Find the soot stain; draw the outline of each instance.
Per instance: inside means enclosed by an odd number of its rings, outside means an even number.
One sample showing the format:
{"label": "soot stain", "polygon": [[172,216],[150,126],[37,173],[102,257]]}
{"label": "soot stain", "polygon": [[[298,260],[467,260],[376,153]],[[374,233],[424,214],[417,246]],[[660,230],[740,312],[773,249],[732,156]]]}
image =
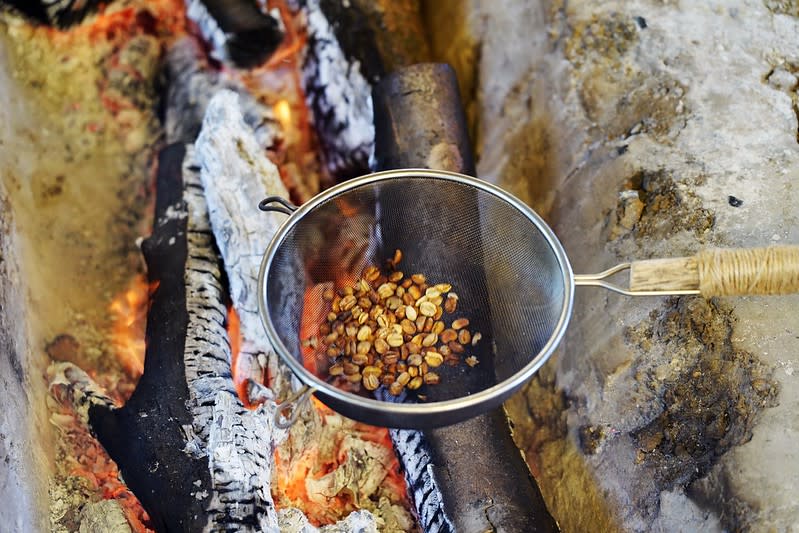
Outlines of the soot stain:
{"label": "soot stain", "polygon": [[724,454],[732,448],[749,441],[759,413],[764,409],[776,405],[779,387],[772,377],[773,370],[752,353],[736,348],[730,340],[735,321],[732,309],[718,302],[695,298],[672,298],[660,309],[653,311],[648,319],[626,331],[626,341],[641,352],[635,376],[638,386],[649,389],[660,404],[660,411],[650,422],[632,431],[631,435],[639,447],[637,462],[649,469],[659,490],[670,490],[676,486],[685,486],[706,475]]}

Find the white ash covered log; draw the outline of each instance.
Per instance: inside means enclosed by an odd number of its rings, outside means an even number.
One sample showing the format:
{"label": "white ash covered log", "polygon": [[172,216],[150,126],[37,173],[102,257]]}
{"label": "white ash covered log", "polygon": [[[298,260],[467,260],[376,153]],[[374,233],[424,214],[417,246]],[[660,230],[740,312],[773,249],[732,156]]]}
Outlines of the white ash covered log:
{"label": "white ash covered log", "polygon": [[320,138],[328,169],[338,180],[350,178],[367,173],[369,169],[369,159],[373,151],[374,133],[371,93],[372,86],[383,75],[398,66],[428,60],[428,51],[421,23],[419,3],[412,0],[393,2],[384,1],[298,0],[295,7],[305,22],[308,39],[302,70],[302,79],[308,105],[311,110],[316,130]]}
{"label": "white ash covered log", "polygon": [[165,73],[167,88],[166,100],[163,105],[164,113],[163,120],[166,138],[169,143],[181,142],[192,143],[197,139],[205,112],[211,97],[219,91],[225,89],[235,92],[239,97],[239,102],[246,124],[254,130],[256,138],[261,148],[266,149],[271,147],[280,140],[282,134],[272,108],[259,103],[237,79],[224,70],[216,68],[209,63],[199,43],[191,37],[182,37],[172,44],[167,51],[165,63]]}
{"label": "white ash covered log", "polygon": [[[233,305],[240,319],[242,340],[236,379],[246,381],[252,403],[265,402],[272,406],[274,397],[285,398],[298,384],[275,354],[266,338],[258,311],[258,274],[262,257],[284,214],[264,214],[257,208],[259,200],[271,195],[286,197],[287,192],[280,179],[277,169],[266,157],[243,120],[237,95],[223,90],[210,101],[200,136],[195,147],[213,232],[224,260]],[[271,433],[273,445],[280,445],[281,457],[301,456],[303,448],[318,448],[320,442],[332,442],[344,435],[342,451],[350,459],[334,467],[333,472],[316,481],[316,487],[306,480],[310,496],[316,498],[325,493],[331,497],[341,493],[352,493],[362,506],[376,514],[385,525],[403,529],[412,526],[413,520],[402,507],[393,502],[381,502],[381,484],[386,477],[389,458],[371,460],[386,452],[369,441],[370,437],[335,412],[319,416],[313,409],[302,415],[291,429],[286,442],[284,433]],[[286,276],[305,276],[304,268],[298,264],[294,271],[281,273]],[[297,316],[299,311],[286,308],[286,317]],[[272,380],[265,384],[266,373]],[[271,438],[262,433],[261,440]],[[301,294],[295,301],[303,302]]]}
{"label": "white ash covered log", "polygon": [[[261,260],[271,237],[276,231],[285,216],[274,213],[261,213],[256,205],[265,196],[278,196],[288,199],[288,192],[281,180],[277,167],[271,163],[248,129],[241,112],[238,96],[230,91],[221,91],[210,101],[196,146],[196,156],[213,231],[226,268],[233,305],[239,316],[243,341],[239,357],[247,359],[248,379],[262,383],[268,357],[274,357],[273,350],[266,340],[258,310],[258,292],[257,281]],[[300,270],[294,275],[303,275]]]}
{"label": "white ash covered log", "polygon": [[352,177],[363,173],[368,167],[368,161],[373,149],[374,132],[372,114],[370,81],[362,63],[345,55],[333,31],[332,26],[320,8],[318,0],[306,0],[301,8],[307,19],[308,49],[303,68],[303,85],[308,105],[313,114],[315,126],[323,147],[327,165],[332,174]]}

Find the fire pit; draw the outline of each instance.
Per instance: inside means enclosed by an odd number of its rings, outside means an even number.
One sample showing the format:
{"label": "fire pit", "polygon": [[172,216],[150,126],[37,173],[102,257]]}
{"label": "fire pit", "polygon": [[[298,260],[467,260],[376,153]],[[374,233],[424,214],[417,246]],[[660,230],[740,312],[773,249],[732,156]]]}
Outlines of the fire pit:
{"label": "fire pit", "polygon": [[[93,531],[298,530],[353,531],[547,531],[563,529],[755,529],[792,524],[797,511],[756,474],[764,468],[774,480],[796,471],[793,462],[776,472],[750,451],[754,445],[777,456],[790,430],[779,425],[794,396],[787,347],[794,346],[790,305],[747,300],[656,299],[625,307],[614,296],[585,294],[560,352],[508,405],[513,423],[502,409],[465,423],[434,430],[388,430],[353,422],[315,401],[288,431],[273,424],[276,406],[300,390],[263,335],[254,288],[261,256],[284,216],[257,212],[257,201],[274,194],[301,204],[325,188],[372,170],[420,166],[461,171],[494,181],[532,205],[554,228],[578,271],[599,271],[625,257],[688,256],[693,243],[746,247],[799,240],[775,213],[791,217],[796,194],[779,176],[768,183],[779,192],[769,205],[753,191],[758,175],[789,176],[794,168],[796,59],[785,46],[796,16],[784,2],[713,7],[714,21],[737,29],[706,42],[710,13],[691,7],[505,2],[490,10],[457,2],[118,0],[111,2],[0,2],[0,366],[0,454],[7,467],[0,474],[0,494],[19,504],[0,510],[0,519],[14,530]],[[765,145],[735,117],[719,122],[720,93],[734,110],[736,100],[723,84],[710,92],[694,69],[708,53],[719,80],[738,79],[761,114],[779,109],[780,133]],[[758,38],[734,38],[744,17],[768,40],[769,53],[757,53]],[[450,62],[459,72],[447,79],[424,66],[431,60]],[[283,276],[299,276],[300,266],[284,265]],[[543,500],[527,465],[542,483]]]}
{"label": "fire pit", "polygon": [[[189,3],[185,18],[178,2],[123,2],[97,13],[58,14],[58,32],[6,13],[10,41],[33,47],[50,62],[57,42],[67,51],[61,64],[95,54],[104,69],[88,81],[100,96],[89,115],[86,109],[94,94],[71,103],[69,126],[78,120],[74,137],[105,135],[78,155],[92,156],[111,147],[132,162],[124,171],[106,178],[117,200],[111,212],[121,219],[79,242],[90,250],[96,241],[128,240],[128,247],[97,253],[96,263],[115,275],[90,277],[103,287],[92,304],[108,316],[88,317],[69,309],[55,330],[38,334],[46,341],[49,419],[59,430],[54,439],[59,453],[50,499],[50,522],[55,528],[100,527],[166,530],[199,530],[206,526],[266,529],[339,522],[339,529],[446,530],[461,522],[457,491],[440,493],[432,465],[465,460],[435,458],[426,443],[428,437],[359,425],[318,404],[287,432],[271,425],[275,401],[291,394],[291,378],[275,359],[253,310],[254,273],[278,219],[256,215],[252,198],[275,193],[300,203],[331,182],[365,171],[374,140],[370,85],[394,66],[360,44],[335,37],[342,24],[357,24],[351,6],[279,5],[263,13],[265,35],[253,33],[221,3]],[[243,43],[272,36],[282,43],[267,60],[256,61]],[[39,197],[56,204],[76,182],[61,175]],[[137,234],[148,234],[144,219],[154,219],[151,235],[139,243],[146,264],[138,262]],[[457,92],[450,86],[441,105],[458,106]],[[74,67],[58,71],[65,86],[73,82]],[[124,195],[133,179],[138,185],[134,204]],[[165,65],[160,94],[155,82],[160,62]],[[390,11],[368,15],[386,21],[397,15]],[[87,190],[74,190],[84,202],[93,200]],[[11,116],[12,124],[30,122],[24,115]],[[366,54],[363,71],[352,53]],[[529,485],[524,465],[513,467]],[[73,156],[67,143],[63,160]],[[155,118],[160,98],[161,124]],[[360,97],[339,100],[353,91]],[[149,165],[156,180],[149,186]],[[520,458],[514,447],[510,459]]]}

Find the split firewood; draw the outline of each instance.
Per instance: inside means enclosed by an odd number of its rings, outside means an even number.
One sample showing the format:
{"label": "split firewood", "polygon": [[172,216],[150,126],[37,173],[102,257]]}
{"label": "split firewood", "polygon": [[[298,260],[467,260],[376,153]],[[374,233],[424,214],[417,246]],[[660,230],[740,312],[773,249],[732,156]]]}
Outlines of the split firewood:
{"label": "split firewood", "polygon": [[258,144],[264,149],[271,148],[282,139],[282,131],[272,108],[261,103],[250,94],[241,82],[227,71],[214,68],[210,65],[199,43],[190,37],[182,37],[172,44],[167,52],[165,70],[168,86],[164,117],[164,126],[167,143],[193,143],[197,138],[210,99],[220,90],[225,89],[235,92],[239,98],[239,103],[245,123],[253,130]]}
{"label": "split firewood", "polygon": [[[200,166],[205,198],[208,202],[211,226],[224,261],[233,305],[240,317],[242,340],[239,360],[247,360],[254,366],[236,371],[250,371],[265,360],[271,381],[253,390],[267,398],[287,396],[299,383],[275,355],[268,342],[258,312],[258,275],[263,254],[285,215],[259,212],[256,205],[263,197],[273,195],[286,197],[287,193],[274,166],[265,156],[243,121],[236,94],[224,91],[216,95],[210,102],[194,156]],[[303,481],[310,499],[325,494],[332,498],[350,494],[360,506],[380,515],[385,524],[395,524],[395,530],[413,526],[413,520],[404,508],[397,504],[397,487],[384,487],[392,462],[388,455],[379,461],[369,459],[390,452],[390,448],[375,446],[373,433],[378,430],[359,425],[329,410],[321,414],[314,408],[303,411],[284,443],[279,433],[271,433],[261,438],[273,438],[290,474],[300,469],[316,453],[328,463],[335,465],[332,471],[320,476],[315,484]],[[276,275],[292,277],[297,287],[304,287],[305,266],[298,264]],[[301,305],[303,294],[296,294],[285,308],[285,319],[299,316],[302,310],[291,305]],[[261,383],[259,371],[246,376],[250,384]],[[352,460],[341,462],[337,457],[347,457]],[[267,401],[265,408],[271,409],[273,401]],[[248,400],[257,401],[252,394]]]}
{"label": "split firewood", "polygon": [[277,168],[266,156],[251,134],[247,134],[248,128],[241,114],[237,95],[229,91],[221,91],[209,103],[201,133],[196,142],[196,156],[213,231],[226,268],[232,301],[240,319],[242,342],[239,358],[242,362],[241,371],[249,372],[247,376],[237,375],[237,379],[263,383],[269,357],[274,357],[273,350],[266,340],[258,308],[259,293],[257,283],[261,260],[271,237],[286,216],[274,213],[263,213],[258,210],[258,202],[265,196],[279,196],[288,199],[288,192],[282,182]]}

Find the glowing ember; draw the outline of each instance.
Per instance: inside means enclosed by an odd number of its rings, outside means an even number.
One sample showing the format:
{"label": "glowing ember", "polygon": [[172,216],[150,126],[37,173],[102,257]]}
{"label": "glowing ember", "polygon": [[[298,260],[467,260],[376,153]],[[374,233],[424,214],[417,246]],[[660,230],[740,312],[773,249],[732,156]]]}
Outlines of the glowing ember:
{"label": "glowing ember", "polygon": [[[142,273],[133,278],[129,287],[113,300],[109,308],[113,318],[113,322],[110,340],[117,358],[128,375],[136,381],[143,373],[145,350],[145,329],[148,297],[150,292],[146,279]],[[152,291],[158,286],[152,287]]]}
{"label": "glowing ember", "polygon": [[274,104],[274,109],[275,115],[280,123],[282,128],[285,130],[289,129],[291,126],[291,110],[290,105],[288,101],[283,99]]}
{"label": "glowing ember", "polygon": [[[290,432],[287,442],[275,450],[275,478],[272,491],[277,507],[299,507],[313,524],[320,525],[334,523],[356,509],[376,509],[381,501],[407,509],[407,488],[387,429],[371,426],[348,419],[313,398],[312,405],[320,422],[313,440],[305,440],[305,431]],[[299,334],[301,339],[314,337],[326,313],[322,306],[312,304],[320,300],[322,292],[334,283],[312,285],[306,290]],[[310,372],[318,374],[328,362],[323,346],[304,343],[302,347],[303,364]]]}
{"label": "glowing ember", "polygon": [[[234,386],[239,398],[245,407],[252,409],[259,407],[250,403],[248,391],[248,379],[251,379],[254,374],[258,374],[255,369],[244,366],[252,364],[252,359],[239,357],[243,340],[240,328],[240,320],[238,315],[233,306],[229,306],[227,317],[227,331],[231,349],[231,369]],[[264,383],[267,376],[260,376],[260,382]]]}
{"label": "glowing ember", "polygon": [[78,477],[92,499],[114,499],[120,505],[133,531],[137,533],[152,533],[149,517],[137,499],[121,480],[117,466],[87,429],[76,422],[70,407],[71,403],[63,398],[66,390],[54,389],[52,394],[59,402],[47,401],[51,409],[50,421],[59,429],[65,449],[75,451],[61,458],[63,468],[72,476]]}
{"label": "glowing ember", "polygon": [[292,445],[293,435],[289,437],[289,442],[275,451],[276,467],[272,493],[278,508],[297,507],[303,510],[310,521],[316,525],[330,524],[347,516],[350,512],[360,509],[375,509],[384,501],[404,508],[408,507],[406,485],[393,450],[388,430],[367,425],[344,418],[314,398],[313,403],[322,424],[320,435],[312,442],[303,442],[301,446]]}

